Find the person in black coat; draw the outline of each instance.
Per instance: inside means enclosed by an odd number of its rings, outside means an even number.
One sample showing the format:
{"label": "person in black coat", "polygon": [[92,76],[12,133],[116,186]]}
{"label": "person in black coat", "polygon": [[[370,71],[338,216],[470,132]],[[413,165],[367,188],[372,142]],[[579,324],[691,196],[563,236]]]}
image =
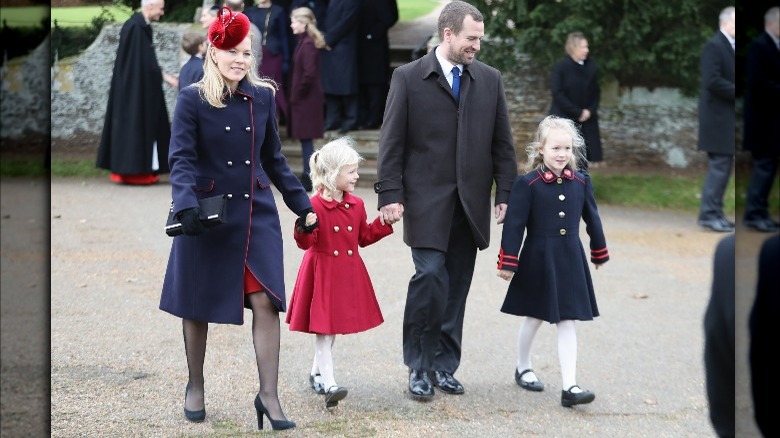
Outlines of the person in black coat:
{"label": "person in black coat", "polygon": [[357,58],[359,0],[330,0],[328,11],[322,30],[324,34],[326,45],[322,54],[321,75],[326,107],[325,114],[325,130],[337,130],[342,134],[355,129],[357,125],[358,111],[358,98],[359,84]]}
{"label": "person in black coat", "polygon": [[780,224],[772,218],[769,212],[769,194],[778,174],[778,159],[780,155],[780,130],[777,126],[780,114],[780,7],[775,6],[769,9],[764,16],[765,31],[754,40],[749,48],[747,60],[747,89],[744,102],[744,128],[743,149],[751,152],[753,157],[753,167],[748,187],[744,217],[744,225],[762,232],[773,232],[778,230]]}
{"label": "person in black coat", "polygon": [[709,163],[702,190],[698,226],[718,232],[726,232],[733,231],[735,225],[725,217],[723,210],[723,199],[732,171],[735,152],[735,53],[734,49],[735,27],[735,7],[727,7],[719,14],[720,28],[708,41],[703,48],[700,61],[701,86],[699,100],[699,108],[698,149],[707,152]]}
{"label": "person in black coat", "polygon": [[203,66],[204,60],[203,55],[205,54],[206,46],[205,37],[203,34],[195,32],[188,32],[183,35],[181,44],[182,48],[187,54],[191,55],[190,59],[184,64],[180,70],[178,81],[179,92],[183,88],[189,85],[197,82],[201,80],[203,76]]}
{"label": "person in black coat", "polygon": [[530,352],[534,338],[543,321],[556,324],[558,333],[558,349],[562,380],[561,404],[565,407],[589,403],[595,399],[595,393],[578,387],[576,379],[577,343],[574,320],[590,321],[599,315],[587,258],[579,236],[580,220],[584,220],[590,239],[590,260],[597,269],[609,260],[609,254],[589,175],[575,170],[584,156],[584,140],[572,120],[550,115],[541,122],[534,139],[527,149],[531,171],[517,177],[511,189],[498,259],[498,276],[510,282],[501,312],[525,317],[519,331],[518,357],[514,373],[515,382],[523,389],[536,392],[544,391],[544,385],[533,370]]}
{"label": "person in black coat", "polygon": [[550,114],[570,119],[578,123],[586,145],[586,160],[579,164],[586,170],[589,164],[603,161],[603,157],[598,119],[598,109],[600,102],[600,87],[598,82],[597,67],[590,55],[588,41],[581,32],[573,32],[568,35],[565,47],[568,56],[557,62],[553,68],[551,80],[552,100]]}
{"label": "person in black coat", "polygon": [[378,129],[381,125],[390,77],[390,52],[388,31],[398,20],[398,10],[396,0],[374,0],[361,2],[359,20],[358,61],[359,70],[358,75],[360,84],[359,97],[359,112],[358,129]]}
{"label": "person in black coat", "polygon": [[133,14],[122,26],[111,82],[103,130],[96,163],[96,167],[111,171],[110,179],[117,183],[148,185],[159,181],[157,174],[168,173],[167,157],[170,138],[170,124],[162,84],[163,79],[171,86],[176,86],[176,76],[163,73],[158,63],[153,45],[151,22],[158,21],[164,13],[164,0],[143,0],[141,11]]}
{"label": "person in black coat", "polygon": [[714,429],[719,437],[735,437],[735,431],[735,235],[731,233],[720,241],[716,248],[713,264],[713,275],[710,298],[704,316],[704,358],[707,396],[709,407],[709,416]]}

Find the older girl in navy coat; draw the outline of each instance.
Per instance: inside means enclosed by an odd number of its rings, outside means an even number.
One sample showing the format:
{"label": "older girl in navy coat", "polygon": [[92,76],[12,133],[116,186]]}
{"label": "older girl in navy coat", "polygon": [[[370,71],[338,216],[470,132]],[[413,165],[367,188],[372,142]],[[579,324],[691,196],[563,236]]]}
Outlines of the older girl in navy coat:
{"label": "older girl in navy coat", "polygon": [[361,332],[382,324],[383,319],[368,272],[357,249],[372,244],[393,232],[391,225],[377,217],[369,224],[363,200],[351,194],[359,177],[357,171],[360,158],[348,138],[340,138],[327,144],[313,154],[311,159],[312,179],[317,194],[312,197],[312,205],[320,226],[311,233],[302,233],[296,228],[295,238],[299,247],[306,250],[298,275],[287,318],[291,330],[315,334],[315,352],[310,384],[316,393],[325,394],[325,407],[333,407],[348,394],[347,388],[336,386],[331,350],[336,335]]}
{"label": "older girl in navy coat", "polygon": [[498,263],[498,276],[511,282],[501,312],[526,317],[519,331],[519,351],[515,377],[516,384],[529,391],[542,391],[545,387],[534,373],[531,365],[530,350],[536,333],[543,320],[558,326],[558,348],[563,384],[561,404],[565,407],[592,402],[596,398],[593,392],[580,389],[576,382],[576,360],[577,348],[574,320],[588,321],[599,315],[587,260],[579,235],[580,218],[585,221],[590,240],[590,259],[596,268],[610,259],[589,176],[575,170],[583,158],[584,140],[571,120],[548,115],[540,124],[534,140],[528,147],[528,155],[532,170],[528,173],[517,177],[511,190],[503,231]]}
{"label": "older girl in navy coat", "polygon": [[[172,139],[169,157],[174,211],[181,220],[184,235],[174,238],[166,272],[160,305],[160,309],[182,318],[184,339],[189,375],[183,412],[189,421],[202,421],[205,417],[203,364],[209,323],[243,324],[244,307],[253,311],[252,331],[261,390],[254,400],[259,429],[263,427],[263,415],[268,417],[274,429],[290,429],[296,424],[286,419],[279,402],[277,389],[280,340],[280,312],[286,309],[284,282],[282,237],[279,216],[270,184],[280,191],[287,206],[298,215],[309,218],[312,228],[316,225],[308,196],[282,154],[276,123],[273,87],[257,78],[248,18],[223,7],[209,29],[210,46],[206,54],[203,80],[182,90],[179,94],[172,126]],[[227,222],[206,230],[199,220],[198,199],[221,194],[227,197]]]}

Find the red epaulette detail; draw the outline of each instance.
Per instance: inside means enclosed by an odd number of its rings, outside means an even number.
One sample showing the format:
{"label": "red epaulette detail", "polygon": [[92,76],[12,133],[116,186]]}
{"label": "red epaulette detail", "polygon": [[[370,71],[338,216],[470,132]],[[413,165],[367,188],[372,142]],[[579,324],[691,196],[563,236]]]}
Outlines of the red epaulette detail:
{"label": "red epaulette detail", "polygon": [[519,264],[519,261],[517,256],[510,255],[505,253],[503,249],[500,249],[497,263],[498,269],[504,269],[505,266],[518,268]]}

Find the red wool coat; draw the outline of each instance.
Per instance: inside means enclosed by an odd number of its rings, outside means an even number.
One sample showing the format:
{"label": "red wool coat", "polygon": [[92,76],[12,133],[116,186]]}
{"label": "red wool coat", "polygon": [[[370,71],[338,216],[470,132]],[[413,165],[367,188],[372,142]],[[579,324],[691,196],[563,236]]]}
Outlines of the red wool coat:
{"label": "red wool coat", "polygon": [[318,218],[319,225],[311,234],[295,232],[295,239],[299,247],[306,250],[299,271],[286,319],[292,331],[322,334],[345,334],[365,331],[381,324],[383,319],[368,272],[357,249],[375,243],[394,231],[389,224],[382,225],[378,217],[369,225],[363,200],[346,192],[341,202],[324,200],[319,194],[311,198],[312,207]]}

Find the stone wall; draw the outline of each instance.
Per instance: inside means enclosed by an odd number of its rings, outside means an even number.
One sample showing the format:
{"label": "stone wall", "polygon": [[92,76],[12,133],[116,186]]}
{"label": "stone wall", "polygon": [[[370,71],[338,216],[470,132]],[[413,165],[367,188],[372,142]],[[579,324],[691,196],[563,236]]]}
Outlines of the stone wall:
{"label": "stone wall", "polygon": [[[83,148],[97,148],[103,124],[108,93],[121,23],[105,26],[94,43],[80,56],[60,61],[51,71],[51,87],[45,83],[39,84],[30,79],[41,75],[25,74],[25,66],[33,61],[10,63],[3,76],[2,138],[18,136],[26,130],[45,131],[50,127],[53,154],[64,145],[79,145]],[[603,86],[600,119],[605,160],[612,165],[645,167],[654,169],[693,168],[706,166],[706,155],[696,150],[697,132],[697,106],[695,98],[684,97],[676,89],[622,89],[613,84]],[[549,72],[538,70],[525,58],[514,72],[504,74],[508,104],[519,157],[525,157],[525,146],[530,140],[538,123],[548,112],[550,105]],[[194,26],[190,24],[154,23],[154,43],[159,62],[165,72],[177,72],[187,56],[180,50],[181,35]],[[169,115],[173,115],[177,90],[163,84],[166,93]],[[46,121],[45,93],[51,89],[51,119]],[[28,58],[48,56],[48,39],[44,46]]]}

